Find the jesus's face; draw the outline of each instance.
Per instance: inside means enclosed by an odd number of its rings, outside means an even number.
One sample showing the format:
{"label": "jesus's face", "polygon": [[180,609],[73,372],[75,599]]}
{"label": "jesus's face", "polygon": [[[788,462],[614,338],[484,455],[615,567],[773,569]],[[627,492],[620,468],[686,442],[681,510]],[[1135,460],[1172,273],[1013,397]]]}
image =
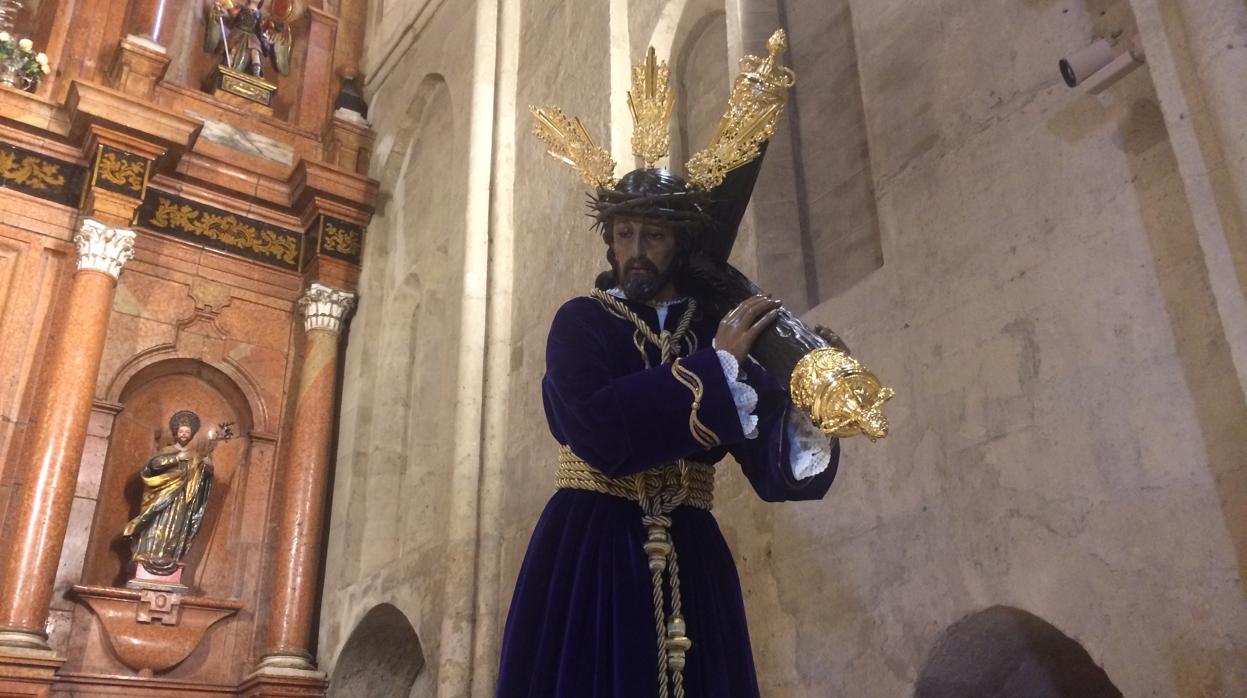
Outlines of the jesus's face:
{"label": "jesus's face", "polygon": [[175,439],[178,445],[184,447],[189,443],[193,435],[193,432],[190,426],[180,425],[176,429]]}
{"label": "jesus's face", "polygon": [[651,219],[629,216],[618,216],[611,220],[609,244],[619,285],[629,299],[640,301],[662,301],[674,299],[675,291],[672,281],[672,269],[678,250],[678,234],[675,226]]}

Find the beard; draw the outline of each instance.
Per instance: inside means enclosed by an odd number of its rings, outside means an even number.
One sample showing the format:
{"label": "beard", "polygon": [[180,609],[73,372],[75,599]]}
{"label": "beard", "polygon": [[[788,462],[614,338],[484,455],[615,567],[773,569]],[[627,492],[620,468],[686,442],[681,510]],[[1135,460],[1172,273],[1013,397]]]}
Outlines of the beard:
{"label": "beard", "polygon": [[[673,271],[670,267],[666,270],[660,272],[654,264],[646,258],[628,260],[621,270],[617,263],[615,270],[620,289],[629,300],[640,302],[648,302],[662,290],[671,280]],[[643,271],[639,274],[633,272],[638,270]]]}

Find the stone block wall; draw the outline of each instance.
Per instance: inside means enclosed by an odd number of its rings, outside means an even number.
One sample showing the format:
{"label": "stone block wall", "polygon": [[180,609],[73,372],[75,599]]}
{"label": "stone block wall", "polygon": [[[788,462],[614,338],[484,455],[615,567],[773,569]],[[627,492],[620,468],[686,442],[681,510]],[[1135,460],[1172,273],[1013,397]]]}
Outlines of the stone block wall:
{"label": "stone block wall", "polygon": [[[791,118],[773,146],[734,261],[758,280],[789,284],[790,304],[841,333],[860,358],[898,391],[887,440],[846,442],[839,479],[824,502],[772,506],[756,501],[730,463],[722,467],[716,511],[739,562],[764,696],[894,696],[911,693],[933,644],[955,621],[1002,604],[1036,615],[1079,642],[1125,695],[1229,695],[1247,681],[1246,525],[1247,325],[1239,124],[1244,115],[1231,75],[1241,38],[1225,27],[1247,25],[1242,3],[1118,1],[991,3],[615,0],[609,3],[486,0],[472,4],[376,1],[369,16],[411,17],[383,31],[403,38],[392,51],[370,50],[366,71],[378,144],[373,164],[389,202],[375,220],[364,275],[361,307],[350,344],[321,639],[321,665],[329,668],[350,631],[375,604],[393,603],[417,629],[426,662],[414,695],[490,695],[510,591],[534,523],[552,488],[555,448],[539,406],[545,335],[557,305],[587,290],[606,262],[584,215],[582,185],[530,138],[527,105],[558,104],[581,119],[603,145],[629,132],[619,70],[653,42],[696,95],[726,85],[740,52],[759,52],[767,34],[786,17],[800,80]],[[1098,97],[1063,86],[1055,62],[1098,37],[1140,37],[1149,62]],[[421,95],[430,73],[443,79],[454,125],[435,177],[402,166],[429,125]],[[391,328],[409,322],[389,311],[412,269],[422,298],[441,289],[436,319],[395,340]],[[346,552],[381,530],[428,543],[429,554],[391,554],[388,568],[368,567]],[[446,440],[398,455],[369,451],[435,425]],[[440,371],[462,376],[479,364],[482,382],[436,383]],[[398,216],[404,201],[427,201],[425,220]],[[412,355],[426,356],[409,369],[385,368]],[[460,244],[428,229],[460,231]],[[390,389],[411,397],[386,403]]]}

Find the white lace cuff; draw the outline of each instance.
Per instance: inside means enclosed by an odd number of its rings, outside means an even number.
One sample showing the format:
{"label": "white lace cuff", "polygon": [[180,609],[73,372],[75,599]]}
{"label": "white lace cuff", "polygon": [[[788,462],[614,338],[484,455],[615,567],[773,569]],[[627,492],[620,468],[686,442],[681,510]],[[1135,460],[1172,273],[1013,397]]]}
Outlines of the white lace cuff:
{"label": "white lace cuff", "polygon": [[726,351],[715,349],[737,410],[745,438],[754,440],[758,435],[758,417],[753,413],[757,406],[758,398],[757,392],[750,386],[741,380],[741,375],[738,362],[732,354]]}
{"label": "white lace cuff", "polygon": [[789,457],[789,467],[796,480],[803,480],[821,473],[829,466],[832,447],[831,439],[818,428],[807,415],[793,406],[789,411],[785,426],[786,435],[790,446]]}

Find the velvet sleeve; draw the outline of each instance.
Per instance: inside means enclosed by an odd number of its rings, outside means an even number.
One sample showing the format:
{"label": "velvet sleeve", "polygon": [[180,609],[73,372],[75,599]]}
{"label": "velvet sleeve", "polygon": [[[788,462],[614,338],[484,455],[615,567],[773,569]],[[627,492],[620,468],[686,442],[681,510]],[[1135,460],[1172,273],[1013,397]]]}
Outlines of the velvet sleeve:
{"label": "velvet sleeve", "polygon": [[[552,434],[578,456],[611,477],[621,477],[706,450],[689,428],[695,393],[674,377],[671,364],[629,372],[626,352],[637,352],[632,345],[608,341],[598,302],[588,299],[576,299],[564,305],[554,318],[546,349],[547,371],[542,385],[546,411]],[[714,349],[706,348],[680,360],[680,365],[697,376],[703,389],[696,417],[726,445],[743,439],[738,414]]]}
{"label": "velvet sleeve", "polygon": [[748,382],[758,393],[758,405],[755,413],[758,418],[758,437],[730,445],[729,451],[740,464],[745,475],[760,498],[770,502],[820,499],[827,493],[836,474],[840,452],[838,441],[834,442],[828,466],[822,473],[800,481],[793,477],[789,463],[789,447],[785,426],[789,409],[794,409],[787,393],[769,373],[753,362],[746,362],[744,367]]}

